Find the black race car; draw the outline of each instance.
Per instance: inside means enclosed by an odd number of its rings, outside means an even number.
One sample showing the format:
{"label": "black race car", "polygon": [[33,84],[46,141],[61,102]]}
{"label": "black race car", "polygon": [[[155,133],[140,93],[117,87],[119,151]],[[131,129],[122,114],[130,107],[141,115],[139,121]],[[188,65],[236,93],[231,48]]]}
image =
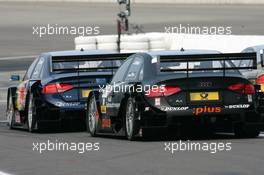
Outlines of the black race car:
{"label": "black race car", "polygon": [[[237,136],[254,137],[259,136],[259,131],[262,126],[260,122],[260,116],[257,111],[256,91],[252,83],[243,77],[239,70],[242,69],[256,69],[256,53],[237,53],[223,54],[213,51],[203,51],[195,50],[183,51],[170,51],[143,53],[134,54],[126,59],[113,78],[110,84],[98,91],[92,91],[88,98],[86,119],[87,129],[92,136],[102,133],[125,134],[128,139],[132,140],[138,135],[147,136],[151,133],[149,129],[158,128],[175,128],[186,125],[197,126],[209,126],[216,131],[234,132]],[[237,67],[232,63],[237,60],[252,60],[252,66]]]}
{"label": "black race car", "polygon": [[[36,58],[27,71],[23,79],[19,82],[18,86],[13,86],[8,88],[7,103],[7,114],[8,123],[10,128],[27,128],[30,132],[43,129],[48,128],[50,123],[59,122],[66,120],[83,120],[83,124],[85,127],[85,106],[90,90],[99,89],[100,86],[110,82],[114,73],[124,60],[124,59],[131,54],[124,54],[102,51],[79,51],[63,51],[44,53]],[[12,75],[10,80],[20,80],[19,76]]]}

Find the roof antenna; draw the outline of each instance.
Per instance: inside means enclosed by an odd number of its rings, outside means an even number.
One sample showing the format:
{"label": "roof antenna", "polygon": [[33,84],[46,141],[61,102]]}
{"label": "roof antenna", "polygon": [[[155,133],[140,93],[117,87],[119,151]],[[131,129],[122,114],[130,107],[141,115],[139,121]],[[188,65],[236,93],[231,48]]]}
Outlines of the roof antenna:
{"label": "roof antenna", "polygon": [[181,48],[180,50],[181,52],[185,51],[184,48]]}
{"label": "roof antenna", "polygon": [[83,47],[82,49],[81,47],[80,51],[84,51]]}

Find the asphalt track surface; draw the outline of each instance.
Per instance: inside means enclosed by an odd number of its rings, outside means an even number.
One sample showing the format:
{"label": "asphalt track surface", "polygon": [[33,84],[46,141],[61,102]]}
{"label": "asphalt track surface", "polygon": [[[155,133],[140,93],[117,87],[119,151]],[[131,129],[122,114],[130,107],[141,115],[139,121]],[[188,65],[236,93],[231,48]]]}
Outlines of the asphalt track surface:
{"label": "asphalt track surface", "polygon": [[[179,140],[168,140],[160,138],[148,141],[141,140],[133,142],[128,141],[121,137],[100,137],[94,138],[83,132],[54,133],[34,134],[19,130],[9,130],[3,126],[0,129],[0,158],[0,165],[1,171],[11,174],[29,175],[42,174],[67,175],[91,174],[92,175],[100,174],[127,175],[141,174],[152,175],[168,175],[172,174],[219,175],[263,174],[263,165],[264,161],[263,146],[263,137],[252,139],[236,139],[232,136],[226,135],[217,135],[207,139],[196,137],[192,142],[204,143],[223,142],[232,142],[232,150],[219,152],[213,154],[206,151],[176,151],[172,154],[165,150],[164,144],[170,142],[175,142],[179,143]],[[88,151],[81,155],[76,151],[45,151],[41,153],[35,150],[33,151],[33,143],[47,143],[48,140],[52,142],[83,143],[99,143],[100,147],[99,151]]]}
{"label": "asphalt track surface", "polygon": [[[77,129],[54,131],[47,133],[31,133],[21,130],[9,130],[5,123],[0,122],[0,175],[12,174],[17,175],[53,174],[58,175],[100,174],[131,175],[137,174],[156,175],[187,174],[230,175],[263,174],[264,154],[264,133],[255,139],[237,139],[227,134],[220,134],[205,138],[201,136],[183,138],[195,142],[201,143],[224,142],[232,142],[232,151],[223,151],[213,154],[207,151],[177,151],[172,154],[165,150],[164,143],[173,142],[179,143],[181,138],[168,139],[163,137],[157,137],[149,141],[142,140],[130,142],[121,137],[104,137],[92,138],[86,132],[82,132]],[[32,58],[17,59],[16,56],[26,56],[37,55],[41,52],[56,50],[74,49],[73,36],[62,36],[56,35],[40,37],[32,34],[32,26],[54,24],[79,26],[83,25],[100,26],[101,34],[108,34],[115,33],[117,5],[113,4],[60,3],[6,3],[0,2],[0,92],[4,93],[8,83],[8,75],[14,73],[21,73],[32,62]],[[264,13],[263,6],[229,6],[222,5],[214,6],[200,5],[133,5],[131,22],[144,25],[144,31],[149,32],[154,31],[163,32],[165,26],[172,26],[180,24],[188,24],[201,26],[206,25],[212,26],[217,25],[232,26],[233,34],[264,34],[264,26],[263,19]],[[33,149],[33,143],[45,143],[49,140],[54,142],[81,143],[98,142],[100,146],[100,151],[92,151],[80,154],[75,151],[46,151],[41,154]],[[5,120],[4,116],[5,110],[5,101],[3,97],[0,101],[0,117],[1,121]]]}

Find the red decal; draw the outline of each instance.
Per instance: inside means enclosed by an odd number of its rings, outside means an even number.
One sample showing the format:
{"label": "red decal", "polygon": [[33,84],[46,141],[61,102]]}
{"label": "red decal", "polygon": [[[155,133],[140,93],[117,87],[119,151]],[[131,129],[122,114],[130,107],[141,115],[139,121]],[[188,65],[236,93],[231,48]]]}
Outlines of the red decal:
{"label": "red decal", "polygon": [[111,123],[110,119],[102,119],[102,128],[110,128],[111,127]]}
{"label": "red decal", "polygon": [[206,113],[208,114],[209,113],[220,113],[221,111],[221,107],[211,107],[203,106],[205,107],[194,108],[193,111],[194,115],[198,116],[198,115]]}

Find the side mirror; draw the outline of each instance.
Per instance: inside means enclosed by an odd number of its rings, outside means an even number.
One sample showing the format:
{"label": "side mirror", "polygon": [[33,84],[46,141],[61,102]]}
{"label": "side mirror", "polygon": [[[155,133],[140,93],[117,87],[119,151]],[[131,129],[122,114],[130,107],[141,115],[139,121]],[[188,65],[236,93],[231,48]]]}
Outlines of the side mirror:
{"label": "side mirror", "polygon": [[260,50],[260,56],[261,62],[261,66],[264,67],[264,49],[262,50]]}
{"label": "side mirror", "polygon": [[11,75],[10,80],[11,81],[20,81],[20,76],[18,75]]}

